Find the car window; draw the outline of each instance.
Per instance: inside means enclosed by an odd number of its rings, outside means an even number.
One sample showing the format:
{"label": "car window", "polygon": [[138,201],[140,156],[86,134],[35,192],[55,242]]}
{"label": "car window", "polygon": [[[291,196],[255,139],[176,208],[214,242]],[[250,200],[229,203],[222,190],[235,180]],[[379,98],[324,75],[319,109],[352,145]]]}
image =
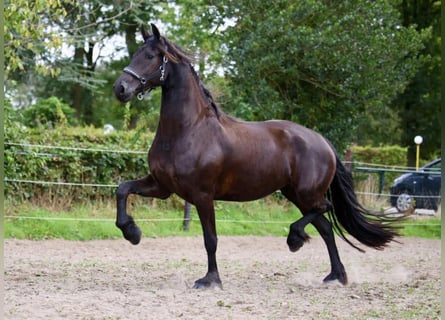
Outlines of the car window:
{"label": "car window", "polygon": [[436,172],[439,173],[441,172],[441,161],[440,161],[436,163],[430,167],[426,168],[425,167],[425,171],[436,173]]}

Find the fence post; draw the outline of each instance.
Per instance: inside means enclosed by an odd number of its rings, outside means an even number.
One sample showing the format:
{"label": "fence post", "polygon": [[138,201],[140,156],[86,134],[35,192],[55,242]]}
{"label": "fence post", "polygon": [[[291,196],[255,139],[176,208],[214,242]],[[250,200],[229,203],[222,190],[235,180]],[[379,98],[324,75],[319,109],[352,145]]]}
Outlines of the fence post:
{"label": "fence post", "polygon": [[381,171],[380,173],[379,171],[379,197],[381,197],[381,194],[382,196],[385,180],[385,171]]}
{"label": "fence post", "polygon": [[350,170],[351,170],[352,164],[352,153],[351,149],[347,149],[346,151],[345,158],[345,163],[344,163],[346,168]]}

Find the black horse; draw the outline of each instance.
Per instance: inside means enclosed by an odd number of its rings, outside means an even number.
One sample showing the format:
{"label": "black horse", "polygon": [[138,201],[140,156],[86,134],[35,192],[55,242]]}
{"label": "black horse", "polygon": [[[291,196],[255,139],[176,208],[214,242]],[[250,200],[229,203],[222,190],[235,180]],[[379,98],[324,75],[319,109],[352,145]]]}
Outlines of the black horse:
{"label": "black horse", "polygon": [[[128,194],[165,199],[174,193],[196,206],[202,227],[208,259],[208,270],[206,275],[195,282],[195,288],[208,287],[213,285],[222,286],[216,262],[217,238],[215,219],[214,200],[247,201],[262,198],[278,190],[301,211],[303,217],[290,225],[287,243],[291,251],[297,251],[309,238],[304,229],[307,224],[313,224],[326,243],[331,263],[331,272],[323,281],[339,280],[343,284],[347,284],[347,276],[343,265],[340,260],[334,237],[333,228],[352,246],[362,251],[345,237],[343,229],[364,245],[382,250],[397,234],[383,218],[364,209],[357,201],[350,172],[345,169],[332,145],[321,135],[307,128],[288,121],[275,120],[262,122],[246,122],[227,115],[217,106],[208,90],[204,87],[193,68],[187,55],[177,46],[161,35],[156,26],[152,24],[152,36],[146,30],[142,31],[144,43],[134,55],[131,62],[114,84],[115,95],[120,101],[125,102],[156,87],[162,87],[162,101],[158,128],[147,158],[151,173],[140,179],[121,183],[117,190],[117,226],[122,230],[124,237],[133,244],[138,244],[142,233],[126,210]],[[323,215],[328,212],[329,220]]]}

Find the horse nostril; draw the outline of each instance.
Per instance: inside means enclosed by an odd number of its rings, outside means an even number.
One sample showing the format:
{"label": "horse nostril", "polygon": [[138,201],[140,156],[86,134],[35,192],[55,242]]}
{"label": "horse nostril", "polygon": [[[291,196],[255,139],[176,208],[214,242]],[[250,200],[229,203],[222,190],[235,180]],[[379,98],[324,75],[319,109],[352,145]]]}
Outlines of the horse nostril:
{"label": "horse nostril", "polygon": [[131,97],[131,86],[124,80],[118,79],[115,83],[113,87],[113,90],[116,98],[121,101],[127,100],[127,98]]}
{"label": "horse nostril", "polygon": [[125,96],[127,94],[128,86],[126,82],[124,81],[120,81],[116,83],[114,87],[114,90],[116,97],[120,98]]}
{"label": "horse nostril", "polygon": [[127,85],[125,82],[122,82],[119,87],[120,91],[119,91],[121,95],[124,95],[126,93]]}

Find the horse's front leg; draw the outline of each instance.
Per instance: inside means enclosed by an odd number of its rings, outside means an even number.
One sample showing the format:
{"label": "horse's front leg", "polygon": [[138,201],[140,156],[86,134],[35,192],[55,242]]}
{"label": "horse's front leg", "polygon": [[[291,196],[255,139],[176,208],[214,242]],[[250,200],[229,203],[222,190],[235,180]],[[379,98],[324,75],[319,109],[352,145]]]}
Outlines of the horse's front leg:
{"label": "horse's front leg", "polygon": [[154,197],[164,199],[168,197],[171,193],[163,189],[159,185],[151,175],[149,175],[141,179],[122,182],[119,186],[116,192],[117,202],[117,214],[116,225],[123,233],[124,238],[128,240],[135,245],[139,243],[141,238],[141,231],[134,221],[132,217],[127,214],[127,199],[129,194],[135,194],[146,197]]}
{"label": "horse's front leg", "polygon": [[217,243],[217,239],[215,219],[215,214],[213,202],[212,198],[205,203],[201,204],[195,203],[198,213],[202,227],[205,247],[207,252],[208,262],[208,270],[206,275],[202,278],[195,281],[194,288],[207,288],[215,286],[221,288],[222,286],[217,266],[216,257]]}

